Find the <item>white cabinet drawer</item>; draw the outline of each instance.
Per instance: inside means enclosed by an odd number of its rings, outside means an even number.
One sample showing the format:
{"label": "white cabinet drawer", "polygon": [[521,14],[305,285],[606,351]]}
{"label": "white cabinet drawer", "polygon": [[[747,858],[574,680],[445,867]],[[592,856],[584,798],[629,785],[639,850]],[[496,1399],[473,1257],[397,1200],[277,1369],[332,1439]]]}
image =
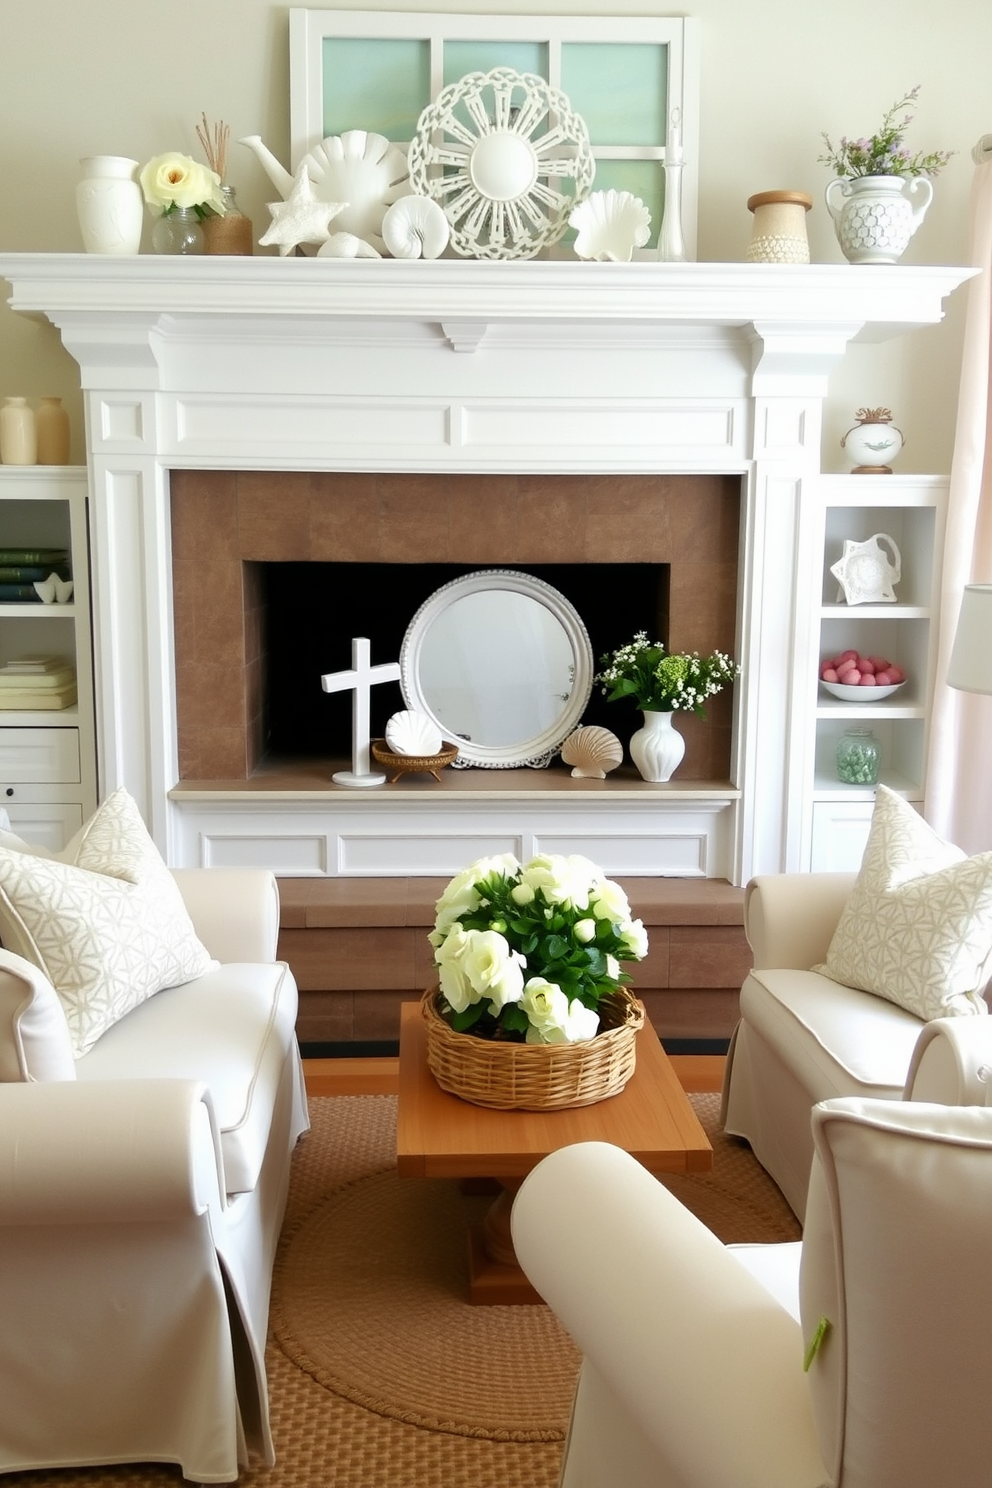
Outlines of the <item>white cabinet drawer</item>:
{"label": "white cabinet drawer", "polygon": [[80,760],[78,730],[74,728],[30,728],[0,727],[0,786],[23,784],[80,783]]}
{"label": "white cabinet drawer", "polygon": [[869,830],[874,803],[873,796],[863,801],[817,802],[812,808],[812,849],[810,869],[814,872],[857,872],[860,868]]}
{"label": "white cabinet drawer", "polygon": [[7,801],[3,804],[13,831],[33,847],[41,847],[53,852],[59,852],[83,823],[82,807],[76,803],[46,803],[17,804]]}

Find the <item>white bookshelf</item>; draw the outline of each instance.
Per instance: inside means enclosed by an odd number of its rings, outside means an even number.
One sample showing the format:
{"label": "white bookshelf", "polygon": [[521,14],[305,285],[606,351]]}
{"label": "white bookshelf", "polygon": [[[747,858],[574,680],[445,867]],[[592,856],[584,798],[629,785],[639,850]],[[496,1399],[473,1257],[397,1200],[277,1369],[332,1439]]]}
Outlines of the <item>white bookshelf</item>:
{"label": "white bookshelf", "polygon": [[68,603],[0,602],[0,666],[28,653],[64,656],[76,669],[77,703],[61,710],[0,709],[0,805],[7,813],[14,831],[32,843],[58,851],[96,807],[97,784],[90,606],[86,471],[80,467],[0,466],[0,548],[68,548],[74,593]]}

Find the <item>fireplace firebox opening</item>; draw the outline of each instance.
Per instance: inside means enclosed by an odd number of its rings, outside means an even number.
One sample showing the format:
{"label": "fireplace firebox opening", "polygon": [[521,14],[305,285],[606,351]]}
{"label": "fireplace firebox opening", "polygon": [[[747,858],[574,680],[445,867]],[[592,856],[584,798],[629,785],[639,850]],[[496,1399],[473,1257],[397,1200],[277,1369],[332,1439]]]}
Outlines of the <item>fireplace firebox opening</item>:
{"label": "fireplace firebox opening", "polygon": [[[479,570],[470,564],[275,563],[262,565],[266,716],[266,755],[283,760],[320,757],[347,758],[351,745],[352,693],[324,693],[321,675],[351,666],[351,637],[360,635],[370,639],[372,664],[398,660],[406,628],[423,602],[448,581]],[[668,640],[668,565],[647,564],[529,565],[522,570],[552,586],[571,602],[588,630],[596,669],[602,656],[643,630],[653,639]],[[388,717],[405,706],[398,681],[374,686],[370,701],[372,737],[382,737]],[[629,711],[608,703],[595,685],[583,720],[622,732]]]}

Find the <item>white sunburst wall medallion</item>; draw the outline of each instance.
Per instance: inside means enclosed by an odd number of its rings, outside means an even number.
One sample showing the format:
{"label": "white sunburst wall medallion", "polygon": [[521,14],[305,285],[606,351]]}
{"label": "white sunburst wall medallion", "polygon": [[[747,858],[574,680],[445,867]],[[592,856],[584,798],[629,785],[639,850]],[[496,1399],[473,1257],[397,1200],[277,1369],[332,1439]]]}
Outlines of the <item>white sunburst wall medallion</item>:
{"label": "white sunburst wall medallion", "polygon": [[567,229],[569,214],[590,192],[595,170],[587,129],[566,96],[535,75],[499,67],[487,73],[472,73],[444,89],[421,115],[409,151],[410,180],[415,191],[438,202],[451,224],[451,247],[462,256],[489,259],[528,259],[560,239]]}

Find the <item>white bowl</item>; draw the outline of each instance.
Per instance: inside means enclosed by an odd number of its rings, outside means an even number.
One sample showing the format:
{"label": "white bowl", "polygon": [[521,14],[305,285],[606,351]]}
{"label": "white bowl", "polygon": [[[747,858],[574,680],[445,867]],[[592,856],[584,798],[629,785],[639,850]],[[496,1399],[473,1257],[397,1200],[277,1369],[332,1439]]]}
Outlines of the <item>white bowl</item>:
{"label": "white bowl", "polygon": [[875,702],[888,697],[905,685],[904,682],[879,686],[862,686],[828,682],[820,679],[820,684],[834,697],[847,702]]}

